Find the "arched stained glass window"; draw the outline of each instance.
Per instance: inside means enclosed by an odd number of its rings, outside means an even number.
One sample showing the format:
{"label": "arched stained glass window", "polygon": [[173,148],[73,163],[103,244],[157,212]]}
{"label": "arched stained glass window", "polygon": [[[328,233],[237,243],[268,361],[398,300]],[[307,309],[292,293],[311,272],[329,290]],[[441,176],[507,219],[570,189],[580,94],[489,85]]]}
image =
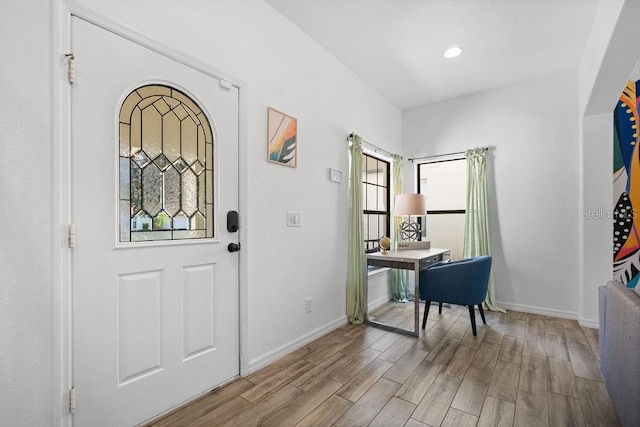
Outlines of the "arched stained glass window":
{"label": "arched stained glass window", "polygon": [[127,242],[205,238],[213,238],[213,139],[209,121],[195,102],[180,90],[163,85],[147,85],[138,88],[128,95],[121,106],[119,120],[119,186],[120,242]]}

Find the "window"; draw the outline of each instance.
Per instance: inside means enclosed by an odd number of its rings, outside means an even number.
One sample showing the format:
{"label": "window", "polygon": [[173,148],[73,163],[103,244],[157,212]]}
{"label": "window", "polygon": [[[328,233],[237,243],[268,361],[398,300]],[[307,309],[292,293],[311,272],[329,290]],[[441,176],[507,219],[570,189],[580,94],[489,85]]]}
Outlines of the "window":
{"label": "window", "polygon": [[431,240],[431,247],[446,247],[452,249],[452,259],[462,259],[466,205],[466,158],[431,162],[418,165],[418,192],[426,195],[427,204],[426,227],[422,226],[423,240]]}
{"label": "window", "polygon": [[161,85],[149,85],[138,88],[129,94],[122,104],[119,121],[119,190],[120,242],[188,239],[213,237],[213,138],[208,119],[194,101],[182,92],[170,87]]}
{"label": "window", "polygon": [[367,253],[379,251],[379,239],[384,236],[389,236],[389,219],[390,215],[389,210],[389,204],[390,194],[389,190],[390,178],[390,163],[365,153],[363,157],[363,200],[364,246]]}

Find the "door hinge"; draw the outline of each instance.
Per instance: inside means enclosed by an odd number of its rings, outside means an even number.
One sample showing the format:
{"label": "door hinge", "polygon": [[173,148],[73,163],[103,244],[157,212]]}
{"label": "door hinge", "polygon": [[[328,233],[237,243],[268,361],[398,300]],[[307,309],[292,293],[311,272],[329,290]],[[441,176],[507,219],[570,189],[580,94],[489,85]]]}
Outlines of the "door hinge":
{"label": "door hinge", "polygon": [[67,74],[69,83],[74,83],[75,81],[75,55],[70,53],[65,55],[67,59],[68,72]]}
{"label": "door hinge", "polygon": [[71,414],[75,413],[76,407],[76,392],[75,387],[72,387],[69,392],[69,411]]}
{"label": "door hinge", "polygon": [[73,224],[69,224],[68,229],[68,247],[71,248],[75,248],[76,244],[76,236],[75,225]]}
{"label": "door hinge", "polygon": [[230,90],[232,88],[232,84],[230,82],[223,79],[220,79],[219,82],[219,87],[226,90]]}

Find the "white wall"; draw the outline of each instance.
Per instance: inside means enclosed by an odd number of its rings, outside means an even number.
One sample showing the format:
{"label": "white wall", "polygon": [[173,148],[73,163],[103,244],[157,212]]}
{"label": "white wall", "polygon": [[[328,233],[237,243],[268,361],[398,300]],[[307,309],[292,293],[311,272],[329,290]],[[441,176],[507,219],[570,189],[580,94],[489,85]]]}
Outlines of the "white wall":
{"label": "white wall", "polygon": [[[474,147],[489,146],[488,177],[492,242],[497,299],[507,308],[571,317],[578,317],[578,211],[577,178],[578,158],[578,98],[577,73],[569,72],[467,96],[404,112],[403,118],[404,154],[408,158],[461,151]],[[405,190],[414,186],[413,167],[405,167]]]}
{"label": "white wall", "polygon": [[50,154],[49,15],[48,0],[25,2],[3,2],[0,18],[0,100],[0,215],[3,219],[0,223],[0,384],[0,425],[51,425],[52,398],[51,394],[52,364],[51,324],[52,320],[51,239],[51,181]]}
{"label": "white wall", "polygon": [[[584,112],[591,101],[593,106],[601,103],[600,98],[604,97],[610,99],[605,104],[615,104],[620,92],[624,86],[624,81],[616,97],[615,90],[610,85],[620,85],[605,78],[606,73],[601,72],[607,70],[615,72],[622,72],[616,64],[612,64],[610,60],[605,59],[622,10],[626,3],[631,4],[626,0],[600,0],[596,12],[586,48],[582,55],[579,73],[580,107],[580,113]],[[625,41],[620,40],[630,45],[637,44],[632,37]],[[606,111],[592,111],[587,114],[602,113]],[[635,20],[630,15],[628,19]]]}
{"label": "white wall", "polygon": [[368,276],[368,291],[367,298],[368,310],[372,311],[379,306],[391,300],[391,296],[389,280],[389,270],[385,269],[372,272]]}
{"label": "white wall", "polygon": [[581,59],[579,74],[580,100],[580,111],[584,116],[609,113],[613,110],[629,76],[639,58],[640,48],[637,42],[637,17],[640,13],[640,3],[635,0],[600,0],[586,47]]}
{"label": "white wall", "polygon": [[[352,131],[391,151],[401,152],[401,112],[261,0],[169,1],[81,0],[81,5],[133,28],[247,83],[245,145],[241,147],[242,177],[242,263],[248,315],[245,359],[251,370],[312,337],[313,333],[345,320],[346,296],[347,179],[340,184],[328,181],[328,167],[341,169],[348,178],[347,134]],[[0,269],[2,275],[0,321],[0,420],[8,425],[54,425],[52,389],[53,378],[52,353],[59,351],[51,340],[53,311],[52,247],[50,213],[52,208],[50,119],[58,113],[50,107],[50,54],[56,62],[64,52],[51,51],[52,25],[50,2],[35,1],[4,3],[0,20],[1,90],[3,102],[0,106],[0,182],[2,198]],[[298,118],[299,158],[296,170],[266,162],[266,110],[269,105]],[[286,210],[302,213],[302,228],[286,228]],[[305,315],[304,300],[313,297],[313,312]]]}
{"label": "white wall", "polygon": [[598,319],[598,297],[597,288],[612,279],[613,273],[613,226],[610,214],[614,206],[613,193],[613,110],[609,113],[584,117],[582,121],[582,143],[580,147],[581,156],[580,181],[581,190],[580,195],[580,244],[578,250],[580,255],[581,319]]}

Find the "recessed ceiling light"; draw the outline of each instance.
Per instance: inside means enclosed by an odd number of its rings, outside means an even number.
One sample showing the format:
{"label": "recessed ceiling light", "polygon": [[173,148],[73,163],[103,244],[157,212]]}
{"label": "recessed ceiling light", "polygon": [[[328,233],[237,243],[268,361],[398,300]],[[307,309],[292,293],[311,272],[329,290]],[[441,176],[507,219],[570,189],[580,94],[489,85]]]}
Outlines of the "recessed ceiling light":
{"label": "recessed ceiling light", "polygon": [[453,47],[448,48],[443,54],[444,57],[449,59],[450,58],[454,58],[458,56],[462,53],[463,49],[462,48],[457,46],[453,46]]}

